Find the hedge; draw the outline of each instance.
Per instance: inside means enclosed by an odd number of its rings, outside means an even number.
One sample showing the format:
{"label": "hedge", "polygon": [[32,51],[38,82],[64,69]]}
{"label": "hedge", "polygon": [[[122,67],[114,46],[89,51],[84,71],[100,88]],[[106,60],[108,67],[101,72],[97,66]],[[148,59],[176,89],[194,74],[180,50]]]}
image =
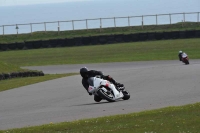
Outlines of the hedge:
{"label": "hedge", "polygon": [[79,46],[88,45],[107,44],[117,43],[128,42],[147,41],[152,40],[157,40],[172,39],[176,39],[195,38],[199,38],[200,36],[200,30],[188,30],[186,31],[181,31],[161,32],[157,32],[137,33],[126,34],[108,35],[93,36],[83,37],[76,37],[72,38],[54,39],[44,40],[30,41],[26,41],[19,43],[1,44],[0,42],[0,51],[15,50],[32,49],[45,48],[64,47]]}
{"label": "hedge", "polygon": [[43,76],[44,76],[44,73],[41,71],[25,71],[23,72],[18,72],[4,73],[0,73],[0,80],[5,80],[14,78],[27,77]]}

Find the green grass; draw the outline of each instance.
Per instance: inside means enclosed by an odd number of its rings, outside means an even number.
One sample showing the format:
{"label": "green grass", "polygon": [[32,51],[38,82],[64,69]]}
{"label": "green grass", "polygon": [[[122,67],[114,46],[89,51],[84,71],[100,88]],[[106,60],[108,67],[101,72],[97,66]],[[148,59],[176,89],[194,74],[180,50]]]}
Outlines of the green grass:
{"label": "green grass", "polygon": [[82,30],[68,31],[63,31],[58,34],[59,33],[54,31],[44,32],[35,32],[31,34],[27,34],[11,35],[1,35],[0,38],[0,43],[5,43],[20,42],[34,40],[43,40],[61,38],[68,38],[84,36],[95,36],[99,35],[118,34],[125,34],[134,33],[149,32],[153,32],[172,31],[176,31],[191,30],[195,30],[193,29],[199,30],[200,28],[200,23],[198,22],[187,22],[183,23],[182,22],[178,23],[169,25],[152,25],[144,26],[143,28],[140,26],[127,27],[109,28],[105,28],[101,30],[99,29]]}
{"label": "green grass", "polygon": [[58,48],[40,49],[30,50],[10,51],[0,52],[0,60],[6,63],[13,64],[19,66],[30,66],[47,65],[70,64],[94,63],[115,62],[127,62],[136,61],[159,60],[174,60],[178,59],[178,51],[181,50],[185,51],[189,56],[189,58],[194,59],[199,59],[200,57],[199,50],[200,52],[200,37],[195,39],[186,39],[168,40],[152,41],[138,42],[124,43],[105,45],[96,45],[88,46],[72,47]]}
{"label": "green grass", "polygon": [[0,92],[3,91],[4,91],[20,87],[28,85],[37,83],[42,82],[49,80],[51,80],[64,77],[68,76],[77,75],[77,73],[70,73],[68,74],[46,74],[45,76],[31,77],[21,78],[17,78],[5,80],[0,81]]}
{"label": "green grass", "polygon": [[17,72],[24,71],[26,70],[22,69],[19,67],[12,64],[8,64],[6,63],[0,62],[0,73],[5,73],[14,72],[18,71]]}
{"label": "green grass", "polygon": [[46,125],[37,126],[33,127],[29,127],[18,129],[13,129],[4,131],[0,131],[0,133],[103,133],[141,133],[199,133],[200,129],[199,122],[200,124],[200,103],[192,104],[182,106],[170,107],[148,111],[145,111],[137,113],[133,113],[127,114],[104,117],[89,119],[80,120],[71,122],[55,123],[50,123]]}

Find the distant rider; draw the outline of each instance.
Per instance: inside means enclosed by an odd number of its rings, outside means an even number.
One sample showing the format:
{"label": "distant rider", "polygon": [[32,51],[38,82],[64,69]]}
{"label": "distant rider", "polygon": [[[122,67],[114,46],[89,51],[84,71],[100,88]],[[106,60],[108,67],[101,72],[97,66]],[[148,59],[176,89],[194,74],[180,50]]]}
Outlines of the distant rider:
{"label": "distant rider", "polygon": [[[98,76],[96,75],[102,76],[100,77],[111,82],[116,86],[119,87],[123,88],[124,86],[124,85],[115,81],[111,76],[107,75],[108,76],[102,75],[104,74],[100,71],[92,70],[88,70],[88,68],[86,67],[84,67],[80,69],[80,74],[82,77],[82,84],[89,94],[89,95],[93,95],[92,94],[88,92],[89,85],[87,81],[89,79],[87,78]],[[94,100],[97,101],[102,100],[98,98],[100,97],[94,96]]]}
{"label": "distant rider", "polygon": [[181,51],[180,50],[178,56],[180,61],[184,61],[182,59],[188,56],[185,52]]}

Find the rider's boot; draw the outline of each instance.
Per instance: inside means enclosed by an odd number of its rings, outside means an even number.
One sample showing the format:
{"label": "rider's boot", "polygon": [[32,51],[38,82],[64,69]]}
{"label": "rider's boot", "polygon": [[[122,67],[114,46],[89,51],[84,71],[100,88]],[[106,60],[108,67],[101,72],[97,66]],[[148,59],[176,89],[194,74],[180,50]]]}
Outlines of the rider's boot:
{"label": "rider's boot", "polygon": [[123,84],[116,82],[116,80],[115,80],[111,77],[109,76],[110,75],[106,76],[106,79],[113,83],[119,90],[124,90],[125,88]]}
{"label": "rider's boot", "polygon": [[118,88],[120,90],[124,90],[125,88],[123,84],[116,82],[115,84]]}

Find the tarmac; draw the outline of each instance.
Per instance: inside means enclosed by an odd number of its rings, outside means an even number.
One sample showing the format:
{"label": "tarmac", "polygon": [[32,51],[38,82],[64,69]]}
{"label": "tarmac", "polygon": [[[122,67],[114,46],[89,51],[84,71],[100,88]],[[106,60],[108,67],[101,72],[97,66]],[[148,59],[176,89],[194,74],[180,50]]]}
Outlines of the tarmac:
{"label": "tarmac", "polygon": [[181,62],[176,60],[170,61],[149,61],[129,62],[125,62],[93,64],[64,65],[46,66],[22,67],[24,68],[43,71],[45,74],[68,73],[74,72],[79,74],[79,69],[84,66],[86,66],[90,69],[101,70],[105,75],[109,75],[119,82],[124,84],[126,88],[131,94],[131,98],[127,101],[122,100],[110,103],[106,101],[102,101],[98,104],[93,100],[93,96],[89,96],[88,94],[82,86],[81,81],[81,76],[79,75],[61,78],[30,85],[0,92],[0,130],[4,130],[13,128],[17,128],[40,125],[45,124],[63,122],[89,118],[95,118],[105,116],[129,113],[161,108],[171,106],[178,106],[193,103],[200,102],[200,60],[190,60],[190,65],[185,65]]}

